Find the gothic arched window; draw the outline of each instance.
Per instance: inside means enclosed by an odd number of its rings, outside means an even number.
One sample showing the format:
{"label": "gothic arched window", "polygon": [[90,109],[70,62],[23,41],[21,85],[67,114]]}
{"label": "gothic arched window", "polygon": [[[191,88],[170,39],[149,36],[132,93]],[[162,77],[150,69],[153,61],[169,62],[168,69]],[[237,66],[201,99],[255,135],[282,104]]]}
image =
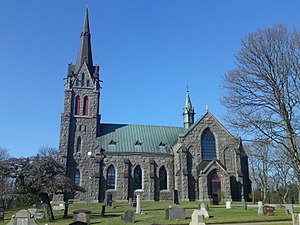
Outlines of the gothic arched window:
{"label": "gothic arched window", "polygon": [[110,165],[107,169],[106,184],[106,188],[109,189],[115,189],[115,169],[113,165]]}
{"label": "gothic arched window", "polygon": [[80,113],[80,96],[76,96],[75,103],[75,115],[79,115]]}
{"label": "gothic arched window", "polygon": [[213,134],[209,128],[207,128],[203,131],[201,139],[201,151],[202,159],[206,159],[211,160],[216,158],[216,148],[215,139]]}
{"label": "gothic arched window", "polygon": [[83,110],[83,114],[84,116],[88,115],[88,110],[89,104],[88,100],[89,101],[87,96],[84,97]]}
{"label": "gothic arched window", "polygon": [[81,145],[82,147],[81,141],[81,137],[79,137],[77,138],[76,147],[76,152],[82,151],[81,150]]}
{"label": "gothic arched window", "polygon": [[80,171],[77,169],[75,172],[74,181],[75,185],[80,186]]}
{"label": "gothic arched window", "polygon": [[166,190],[167,188],[167,172],[164,166],[162,166],[159,170],[159,176],[160,186],[160,190]]}
{"label": "gothic arched window", "polygon": [[88,88],[90,85],[90,80],[87,80],[86,84]]}
{"label": "gothic arched window", "polygon": [[134,190],[138,189],[142,189],[142,171],[139,165],[135,167],[134,172]]}

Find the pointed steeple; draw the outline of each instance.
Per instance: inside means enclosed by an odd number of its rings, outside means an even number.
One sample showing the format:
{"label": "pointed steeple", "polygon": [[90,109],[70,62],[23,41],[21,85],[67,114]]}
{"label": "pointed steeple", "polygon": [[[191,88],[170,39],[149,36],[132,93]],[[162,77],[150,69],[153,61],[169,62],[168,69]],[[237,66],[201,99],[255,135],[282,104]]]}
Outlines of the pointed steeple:
{"label": "pointed steeple", "polygon": [[87,6],[86,9],[83,25],[81,34],[80,39],[80,46],[78,51],[75,69],[75,73],[77,73],[84,62],[88,65],[88,66],[90,70],[93,66],[92,54],[91,43],[91,36],[89,27],[88,8]]}
{"label": "pointed steeple", "polygon": [[190,99],[188,87],[187,87],[185,103],[185,105],[183,109],[183,116],[184,124],[184,128],[188,129],[194,122],[194,113],[195,115],[194,108],[192,106],[191,99]]}

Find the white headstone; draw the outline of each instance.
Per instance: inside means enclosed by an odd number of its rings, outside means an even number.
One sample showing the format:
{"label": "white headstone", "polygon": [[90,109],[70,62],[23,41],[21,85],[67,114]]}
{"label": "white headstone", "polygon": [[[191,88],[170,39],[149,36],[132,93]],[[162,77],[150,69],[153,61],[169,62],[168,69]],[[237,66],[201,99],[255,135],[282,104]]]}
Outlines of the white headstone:
{"label": "white headstone", "polygon": [[263,210],[263,204],[260,200],[258,203],[258,215],[264,215]]}
{"label": "white headstone", "polygon": [[144,191],[142,189],[138,189],[134,191],[137,197],[136,200],[136,214],[140,214],[141,212],[141,195]]}
{"label": "white headstone", "polygon": [[226,201],[226,209],[231,209],[231,201]]}
{"label": "white headstone", "polygon": [[204,218],[209,218],[209,216],[208,211],[205,209],[206,208],[201,206],[201,209],[199,210],[199,214],[204,216]]}
{"label": "white headstone", "polygon": [[203,216],[200,212],[200,210],[194,210],[192,214],[191,223],[190,221],[189,225],[205,225],[205,223],[203,221]]}

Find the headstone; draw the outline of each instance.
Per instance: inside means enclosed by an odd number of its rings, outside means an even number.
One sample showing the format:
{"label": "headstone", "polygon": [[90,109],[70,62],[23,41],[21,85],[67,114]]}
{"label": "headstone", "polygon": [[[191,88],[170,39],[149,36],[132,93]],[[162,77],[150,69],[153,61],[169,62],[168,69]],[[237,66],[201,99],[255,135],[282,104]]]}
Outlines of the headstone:
{"label": "headstone", "polygon": [[179,204],[179,201],[178,190],[174,190],[173,195],[173,200],[174,204]]}
{"label": "headstone", "polygon": [[226,209],[231,209],[231,201],[226,201]]}
{"label": "headstone", "polygon": [[68,218],[68,211],[69,203],[67,202],[63,203],[65,204],[65,206],[63,218]]}
{"label": "headstone", "polygon": [[138,189],[134,191],[135,194],[137,198],[136,199],[136,214],[140,214],[141,212],[141,195],[144,191],[142,189]]}
{"label": "headstone", "polygon": [[199,211],[200,215],[203,215],[205,219],[206,218],[209,218],[209,216],[208,212],[204,206],[204,204],[202,205],[201,203],[201,207]]}
{"label": "headstone", "polygon": [[185,209],[181,208],[172,207],[174,208],[169,208],[169,219],[172,220],[184,220],[185,218]]}
{"label": "headstone", "polygon": [[122,216],[121,215],[121,220],[126,223],[133,223],[134,221],[134,211],[128,210],[127,211],[126,210]]}
{"label": "headstone", "polygon": [[205,225],[204,221],[203,220],[203,216],[200,212],[200,210],[194,210],[191,217],[191,223],[190,221],[189,225]]}
{"label": "headstone", "polygon": [[91,211],[87,210],[75,210],[77,211],[73,211],[73,220],[74,222],[78,221],[83,222],[89,224],[90,224],[90,217]]}
{"label": "headstone", "polygon": [[4,222],[4,207],[0,207],[0,222]]}
{"label": "headstone", "polygon": [[295,213],[293,214],[292,215],[292,221],[293,223],[291,224],[296,225],[300,225],[300,220],[299,219],[300,215],[299,217],[300,214],[296,213]]}
{"label": "headstone", "polygon": [[128,203],[132,208],[133,206],[133,202],[132,198],[130,198],[128,199]]}
{"label": "headstone", "polygon": [[112,198],[112,194],[109,192],[107,192],[106,195],[106,203],[105,201],[106,205],[107,206],[112,207],[112,203],[113,199]]}
{"label": "headstone", "polygon": [[165,211],[165,219],[169,219],[169,209],[171,208],[166,208]]}
{"label": "headstone", "polygon": [[199,209],[204,208],[205,208],[208,212],[209,208],[207,203],[203,203],[202,201],[202,203],[198,205],[198,209],[201,210]]}
{"label": "headstone", "polygon": [[101,217],[103,217],[105,216],[105,212],[106,206],[105,205],[102,205],[101,211],[101,215],[100,213]]}
{"label": "headstone", "polygon": [[261,208],[263,208],[263,215],[271,216],[275,216],[275,207],[267,205],[265,205]]}
{"label": "headstone", "polygon": [[243,209],[246,210],[247,210],[247,202],[245,200],[243,203]]}
{"label": "headstone", "polygon": [[263,204],[260,200],[258,203],[258,215],[264,215],[263,210]]}
{"label": "headstone", "polygon": [[291,204],[286,204],[285,206],[285,210],[287,214],[293,214],[294,213],[293,209],[293,205]]}
{"label": "headstone", "polygon": [[28,210],[24,209],[17,212],[15,216],[13,216],[11,220],[7,225],[38,225],[35,221],[33,217]]}

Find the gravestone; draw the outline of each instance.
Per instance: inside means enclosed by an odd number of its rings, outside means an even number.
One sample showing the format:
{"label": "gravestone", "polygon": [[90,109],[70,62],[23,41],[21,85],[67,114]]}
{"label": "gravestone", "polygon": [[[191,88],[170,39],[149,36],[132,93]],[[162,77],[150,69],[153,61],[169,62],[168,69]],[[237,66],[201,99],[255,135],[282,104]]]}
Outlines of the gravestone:
{"label": "gravestone", "polygon": [[128,210],[127,211],[126,210],[122,216],[121,214],[121,220],[126,223],[133,223],[134,221],[134,211]]}
{"label": "gravestone", "polygon": [[173,195],[173,203],[175,204],[179,204],[179,201],[178,190],[174,190]]}
{"label": "gravestone", "polygon": [[128,199],[128,203],[132,208],[133,206],[133,202],[132,198],[130,198]]}
{"label": "gravestone", "polygon": [[263,210],[263,204],[260,200],[258,203],[258,215],[264,215]]}
{"label": "gravestone", "polygon": [[285,206],[285,210],[287,214],[293,214],[294,213],[293,209],[293,205],[291,204],[286,204]]}
{"label": "gravestone", "polygon": [[0,222],[4,222],[4,207],[0,207]]}
{"label": "gravestone", "polygon": [[226,201],[226,209],[231,209],[231,201]]}
{"label": "gravestone", "polygon": [[172,207],[174,208],[169,208],[169,219],[172,220],[184,220],[185,218],[185,209],[181,208]]}
{"label": "gravestone", "polygon": [[265,205],[261,208],[263,208],[263,215],[270,216],[275,216],[275,207],[267,205]]}
{"label": "gravestone", "polygon": [[24,209],[19,211],[13,216],[11,220],[7,225],[38,225],[35,221],[33,217],[28,210]]}
{"label": "gravestone", "polygon": [[134,192],[136,196],[136,214],[140,214],[141,212],[141,196],[144,191],[141,189],[136,189]]}
{"label": "gravestone", "polygon": [[243,209],[246,210],[247,210],[247,202],[245,200],[243,203]]}
{"label": "gravestone", "polygon": [[205,218],[209,218],[209,216],[208,212],[204,206],[204,204],[201,204],[201,209],[200,207],[199,214],[201,215]]}
{"label": "gravestone", "polygon": [[111,207],[112,207],[112,202],[113,198],[112,200],[112,194],[109,192],[106,193],[106,199],[105,197],[106,201],[105,203],[107,203],[104,205]]}
{"label": "gravestone", "polygon": [[89,224],[90,224],[90,217],[91,211],[87,210],[75,210],[77,211],[73,211],[73,222],[79,221],[82,222]]}
{"label": "gravestone", "polygon": [[208,211],[209,209],[209,207],[207,203],[203,203],[202,201],[202,203],[198,205],[198,209],[201,210],[199,209],[204,208]]}
{"label": "gravestone", "polygon": [[191,217],[191,223],[190,221],[189,225],[205,225],[204,221],[203,220],[203,216],[200,212],[200,210],[194,210]]}
{"label": "gravestone", "polygon": [[105,212],[106,206],[104,205],[102,205],[101,212],[100,214],[102,218],[103,217],[105,216]]}
{"label": "gravestone", "polygon": [[299,219],[300,215],[299,217],[300,214],[296,213],[295,213],[293,214],[292,215],[292,221],[293,223],[291,224],[296,225],[300,225],[300,220]]}
{"label": "gravestone", "polygon": [[166,208],[165,211],[165,219],[169,219],[169,209],[171,208]]}

